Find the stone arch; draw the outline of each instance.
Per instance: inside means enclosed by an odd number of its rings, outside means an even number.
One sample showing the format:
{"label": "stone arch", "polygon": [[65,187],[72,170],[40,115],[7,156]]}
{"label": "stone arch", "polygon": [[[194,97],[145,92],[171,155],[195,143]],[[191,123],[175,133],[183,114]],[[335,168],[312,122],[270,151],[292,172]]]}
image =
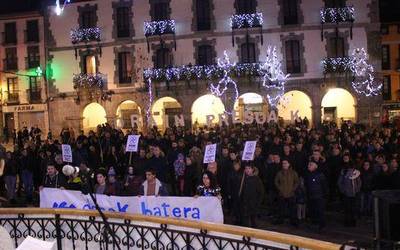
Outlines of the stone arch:
{"label": "stone arch", "polygon": [[311,124],[312,116],[312,100],[310,96],[305,92],[301,90],[294,89],[286,92],[283,96],[282,100],[277,107],[279,116],[282,117],[285,122],[290,122],[293,115],[298,111],[298,116],[302,118],[307,117]]}
{"label": "stone arch", "polygon": [[268,112],[268,103],[264,97],[260,94],[255,92],[248,92],[241,94],[234,104],[234,109],[236,116],[238,120],[243,121],[244,117],[244,112],[246,111],[259,112],[265,114],[269,113]]}
{"label": "stone arch", "polygon": [[96,102],[93,102],[85,106],[82,113],[83,121],[83,129],[86,133],[90,130],[96,130],[98,125],[106,123],[107,121],[105,108],[100,104]]}
{"label": "stone arch", "polygon": [[214,118],[213,123],[218,123],[219,121],[219,114],[223,114],[225,112],[225,108],[220,98],[215,96],[211,94],[206,94],[197,98],[192,104],[191,108],[192,124],[197,125],[205,125],[206,123],[206,119],[207,115],[214,115]]}
{"label": "stone arch", "polygon": [[142,128],[143,124],[142,109],[138,103],[137,102],[130,99],[128,99],[119,103],[116,110],[115,111],[115,124],[117,128],[128,129],[132,128],[131,119],[131,115],[137,115],[138,117],[138,123],[139,123],[138,127],[139,131]]}
{"label": "stone arch", "polygon": [[182,107],[181,103],[176,99],[178,98],[167,96],[165,96],[160,98],[153,102],[151,109],[151,115],[152,119],[155,124],[159,129],[164,130],[168,127],[174,124],[174,119],[175,115],[180,115],[184,112],[182,112]]}
{"label": "stone arch", "polygon": [[354,95],[348,90],[344,88],[329,88],[323,96],[321,102],[322,116],[322,120],[329,121],[333,121],[339,123],[341,119],[345,120],[349,120],[356,121],[356,99]]}

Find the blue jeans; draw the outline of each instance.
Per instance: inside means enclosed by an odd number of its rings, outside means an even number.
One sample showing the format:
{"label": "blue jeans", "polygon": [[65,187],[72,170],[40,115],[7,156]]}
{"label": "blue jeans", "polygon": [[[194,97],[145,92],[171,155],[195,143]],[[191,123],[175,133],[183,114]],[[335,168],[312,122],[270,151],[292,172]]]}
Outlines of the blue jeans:
{"label": "blue jeans", "polygon": [[33,186],[33,174],[31,171],[27,170],[23,170],[22,173],[22,180],[24,187],[25,192],[26,194],[27,200],[32,200]]}

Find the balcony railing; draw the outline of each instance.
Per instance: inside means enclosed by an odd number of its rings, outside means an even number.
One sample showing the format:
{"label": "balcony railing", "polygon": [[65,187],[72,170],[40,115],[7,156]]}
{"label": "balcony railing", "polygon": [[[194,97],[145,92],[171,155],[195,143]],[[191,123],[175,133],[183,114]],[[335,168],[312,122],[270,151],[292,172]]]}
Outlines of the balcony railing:
{"label": "balcony railing", "polygon": [[324,74],[331,73],[346,73],[351,72],[351,66],[352,58],[348,57],[338,57],[336,58],[327,58],[322,61],[322,65]]}
{"label": "balcony railing", "polygon": [[354,22],[354,7],[350,6],[346,7],[338,8],[324,8],[320,10],[321,23],[329,23],[350,22]]}
{"label": "balcony railing", "polygon": [[74,89],[83,88],[97,88],[102,90],[105,86],[107,82],[107,76],[103,74],[99,73],[93,74],[88,74],[82,73],[80,74],[75,74],[73,78],[73,85]]}
{"label": "balcony railing", "polygon": [[203,222],[120,213],[105,212],[112,232],[115,236],[115,240],[104,232],[105,224],[100,218],[98,213],[94,211],[69,209],[12,208],[14,209],[0,209],[0,223],[10,235],[16,248],[29,236],[48,241],[55,241],[58,249],[116,249],[117,244],[122,249],[229,249],[233,250],[246,249],[271,249],[275,250],[294,249],[315,249],[334,250],[345,249],[347,246],[297,236],[274,232],[249,228]]}
{"label": "balcony railing", "polygon": [[3,59],[4,70],[7,71],[14,71],[18,70],[18,62],[17,58],[11,60],[9,59]]}
{"label": "balcony railing", "polygon": [[94,28],[79,28],[71,30],[70,35],[72,44],[82,43],[82,42],[86,43],[96,41],[98,42],[101,41],[101,32],[100,28],[96,27],[92,27]]}
{"label": "balcony railing", "polygon": [[19,102],[19,91],[17,90],[16,90],[9,92],[10,91],[6,91],[7,100],[7,104],[18,104]]}
{"label": "balcony railing", "polygon": [[257,27],[262,27],[263,21],[263,17],[262,13],[255,13],[251,14],[244,14],[232,15],[231,19],[230,20],[232,29],[250,28]]}
{"label": "balcony railing", "polygon": [[42,102],[41,95],[41,89],[39,88],[35,88],[37,89],[28,89],[27,91],[27,95],[29,99],[29,103],[40,103]]}
{"label": "balcony railing", "polygon": [[144,33],[146,37],[151,36],[167,34],[175,34],[175,21],[173,20],[163,20],[161,21],[156,21],[148,22],[144,22]]}
{"label": "balcony railing", "polygon": [[[182,81],[198,79],[212,79],[221,78],[224,73],[224,69],[219,67],[218,65],[214,65],[200,66],[184,65],[179,67],[159,68],[152,68],[144,70],[144,79],[150,79],[153,81]],[[252,76],[258,76],[262,75],[262,63],[243,63],[241,64],[237,64],[231,68],[231,75],[235,77]]]}

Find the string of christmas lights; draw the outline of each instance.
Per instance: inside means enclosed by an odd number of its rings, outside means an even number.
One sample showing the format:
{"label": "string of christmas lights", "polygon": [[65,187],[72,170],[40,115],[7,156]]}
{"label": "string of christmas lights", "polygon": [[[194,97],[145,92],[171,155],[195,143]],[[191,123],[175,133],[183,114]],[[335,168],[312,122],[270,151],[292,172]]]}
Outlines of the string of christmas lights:
{"label": "string of christmas lights", "polygon": [[94,74],[88,74],[83,73],[79,74],[74,74],[73,79],[73,85],[74,89],[81,88],[91,88],[95,87],[101,89],[103,89],[106,83],[106,76],[103,74],[98,73]]}
{"label": "string of christmas lights", "polygon": [[324,8],[320,10],[320,15],[322,24],[323,23],[328,23],[349,22],[353,22],[354,20],[354,7],[350,6],[346,6],[348,7],[336,8]]}
{"label": "string of christmas lights", "polygon": [[255,13],[251,14],[242,14],[234,15],[230,18],[231,28],[234,29],[247,28],[258,27],[262,26],[263,22],[263,14],[261,13]]}
{"label": "string of christmas lights", "polygon": [[56,6],[54,10],[57,16],[61,15],[63,13],[64,9],[68,2],[69,4],[71,0],[64,0],[64,2],[61,7],[60,0],[56,0],[55,6],[56,4]]}
{"label": "string of christmas lights", "polygon": [[83,42],[100,41],[101,39],[101,32],[100,28],[96,27],[92,28],[82,28],[72,29],[70,33],[71,42],[74,44]]}
{"label": "string of christmas lights", "polygon": [[225,113],[232,114],[233,108],[234,103],[235,103],[239,96],[239,93],[236,82],[230,77],[230,73],[232,69],[233,68],[234,68],[236,64],[235,63],[231,63],[228,55],[226,51],[224,51],[224,55],[223,59],[219,58],[218,59],[217,64],[219,68],[223,70],[223,76],[219,82],[215,86],[212,82],[210,85],[210,92],[214,95],[218,97],[222,97],[225,93],[226,96],[229,85],[232,85],[234,92],[234,94],[231,107],[228,107],[228,109]]}
{"label": "string of christmas lights", "polygon": [[266,88],[267,92],[267,97],[268,101],[271,106],[276,107],[279,102],[284,94],[285,90],[285,84],[290,74],[283,74],[281,60],[279,60],[275,47],[268,46],[267,51],[266,61],[263,65],[261,69],[263,73],[263,81],[262,86]]}
{"label": "string of christmas lights", "polygon": [[340,57],[336,58],[327,58],[321,61],[322,65],[324,74],[329,73],[340,73],[351,72],[351,63],[352,59],[349,57]]}
{"label": "string of christmas lights", "polygon": [[175,33],[175,21],[173,20],[165,20],[161,21],[158,21],[144,22],[144,32],[145,36],[162,35],[162,34]]}

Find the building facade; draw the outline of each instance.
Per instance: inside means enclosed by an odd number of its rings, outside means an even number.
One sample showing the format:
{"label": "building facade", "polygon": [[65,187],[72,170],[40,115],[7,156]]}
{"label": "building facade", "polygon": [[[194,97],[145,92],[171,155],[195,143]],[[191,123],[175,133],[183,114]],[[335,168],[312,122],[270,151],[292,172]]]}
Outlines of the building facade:
{"label": "building facade", "polygon": [[384,86],[382,94],[384,101],[383,108],[384,106],[384,111],[390,119],[400,116],[400,23],[382,23],[381,27],[382,39],[382,64],[383,86]]}
{"label": "building facade", "polygon": [[0,32],[1,36],[0,51],[0,55],[1,111],[2,114],[1,123],[11,133],[14,129],[18,130],[26,127],[39,126],[45,133],[49,128],[48,123],[47,92],[43,70],[46,64],[45,55],[45,43],[43,18],[40,12],[30,12],[28,13],[12,14],[0,16]]}
{"label": "building facade", "polygon": [[[369,62],[380,71],[381,51],[377,1],[333,0],[163,0],[96,0],[92,1],[76,1],[66,5],[61,15],[56,15],[53,5],[48,7],[44,16],[44,25],[48,51],[46,73],[49,92],[49,125],[55,131],[60,131],[62,127],[71,127],[77,130],[93,129],[96,125],[106,122],[125,128],[131,127],[131,118],[138,122],[138,127],[146,127],[150,121],[163,128],[175,122],[175,116],[185,121],[185,125],[200,125],[206,123],[207,115],[215,115],[211,122],[218,122],[219,114],[229,109],[234,111],[235,119],[244,119],[245,111],[268,113],[272,109],[265,97],[268,93],[263,86],[263,79],[257,70],[266,59],[268,46],[275,46],[284,72],[290,75],[286,84],[284,97],[277,107],[278,115],[285,120],[290,120],[294,113],[317,124],[324,120],[336,121],[349,120],[370,124],[379,123],[381,96],[367,97],[359,94],[351,87],[352,75],[329,64],[336,59],[347,58],[355,48],[365,48],[369,55]],[[219,98],[210,94],[210,85],[216,86],[224,72],[221,68],[209,66],[217,64],[217,58],[224,58],[224,51],[235,66],[233,79],[237,86],[238,100],[235,101],[235,89],[231,87]]]}

